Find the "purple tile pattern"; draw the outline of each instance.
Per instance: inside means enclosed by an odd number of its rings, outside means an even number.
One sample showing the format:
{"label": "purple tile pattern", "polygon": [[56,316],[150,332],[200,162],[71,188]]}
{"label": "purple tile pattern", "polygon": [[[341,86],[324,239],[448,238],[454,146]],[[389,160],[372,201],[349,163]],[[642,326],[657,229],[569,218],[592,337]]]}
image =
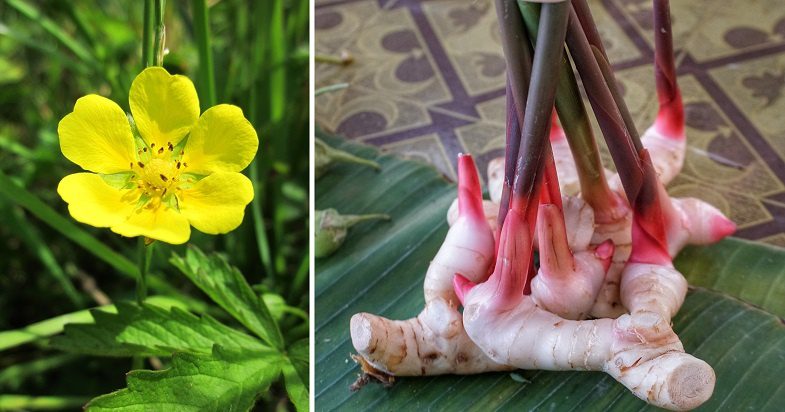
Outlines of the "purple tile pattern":
{"label": "purple tile pattern", "polygon": [[[492,2],[486,0],[466,1],[444,0],[316,0],[316,54],[324,55],[350,54],[355,61],[347,66],[319,63],[316,69],[316,88],[342,82],[351,84],[348,89],[319,96],[316,102],[317,123],[329,130],[406,156],[430,162],[451,179],[455,177],[455,159],[458,152],[473,152],[483,170],[489,160],[504,153],[504,64]],[[697,0],[689,2],[671,2],[679,79],[685,100],[688,128],[688,151],[683,172],[668,188],[673,195],[700,197],[719,207],[740,225],[739,236],[785,246],[785,11],[780,0],[728,1]],[[627,102],[639,128],[643,131],[654,119],[656,104],[652,67],[651,0],[589,0]]]}

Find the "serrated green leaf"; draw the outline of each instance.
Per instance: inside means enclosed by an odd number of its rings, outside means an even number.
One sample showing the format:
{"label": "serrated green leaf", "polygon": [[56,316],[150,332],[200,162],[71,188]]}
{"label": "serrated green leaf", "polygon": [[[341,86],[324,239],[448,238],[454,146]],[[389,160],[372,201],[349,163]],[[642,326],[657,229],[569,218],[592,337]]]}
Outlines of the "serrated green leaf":
{"label": "serrated green leaf", "polygon": [[[86,309],[53,317],[27,326],[19,329],[0,332],[0,351],[8,349],[24,344],[40,340],[61,333],[66,325],[70,323],[80,323],[89,322],[92,317],[92,313],[99,311],[115,313],[117,309],[114,305],[107,305],[91,309]],[[154,303],[156,306],[167,307],[183,306],[180,300],[165,296],[152,296],[147,298],[146,303]]]}
{"label": "serrated green leaf", "polygon": [[228,350],[240,350],[257,351],[266,349],[265,345],[258,339],[224,325],[207,315],[199,317],[177,308],[167,310],[151,305],[141,307],[134,303],[121,302],[117,304],[117,314],[96,311],[92,312],[94,324],[70,324],[65,327],[65,335],[53,338],[52,345],[57,348],[66,351],[103,356],[130,356],[135,355],[154,356],[170,356],[173,352],[180,351],[210,354],[215,343]]}
{"label": "serrated green leaf", "polygon": [[283,372],[286,389],[290,399],[298,411],[304,412],[309,410],[309,391],[308,387],[309,383],[308,377],[309,367],[309,346],[307,338],[294,343],[288,350],[288,358],[289,362],[283,366]]}
{"label": "serrated green leaf", "polygon": [[285,361],[280,354],[272,350],[233,352],[216,346],[211,355],[184,353],[176,353],[172,359],[172,367],[162,371],[133,371],[128,374],[127,380],[128,388],[93,399],[86,407],[86,411],[121,411],[130,412],[165,411],[169,412],[204,411],[245,411],[251,408],[259,394],[268,389],[271,383],[277,379]]}
{"label": "serrated green leaf", "polygon": [[253,290],[238,269],[229,265],[225,259],[215,254],[207,256],[196,247],[189,247],[185,257],[174,255],[170,261],[217,304],[234,317],[242,324],[273,347],[279,350],[283,349],[283,337],[278,326],[264,302]]}
{"label": "serrated green leaf", "polygon": [[[435,170],[421,164],[381,155],[372,148],[321,135],[332,145],[359,155],[381,161],[383,172],[378,174],[350,165],[338,165],[320,180],[316,188],[316,206],[321,209],[331,207],[353,213],[362,213],[369,210],[390,213],[393,223],[385,226],[370,224],[355,228],[345,244],[336,254],[316,263],[315,400],[319,410],[453,410],[474,411],[497,410],[582,410],[601,411],[654,410],[607,375],[597,372],[516,371],[521,379],[511,379],[509,372],[476,375],[399,378],[391,389],[372,384],[353,394],[348,389],[360,370],[347,356],[353,352],[349,332],[349,320],[353,313],[365,311],[396,319],[406,319],[418,314],[423,307],[422,280],[429,263],[441,244],[447,231],[446,210],[455,195],[454,186],[445,182]],[[785,327],[778,316],[784,313],[785,250],[734,239],[729,239],[711,247],[687,248],[675,262],[692,284],[705,287],[691,290],[683,307],[674,320],[674,328],[681,338],[687,351],[708,362],[715,370],[717,381],[713,396],[700,410],[735,410],[779,411],[785,403],[785,384],[781,383],[781,371],[785,354]]]}

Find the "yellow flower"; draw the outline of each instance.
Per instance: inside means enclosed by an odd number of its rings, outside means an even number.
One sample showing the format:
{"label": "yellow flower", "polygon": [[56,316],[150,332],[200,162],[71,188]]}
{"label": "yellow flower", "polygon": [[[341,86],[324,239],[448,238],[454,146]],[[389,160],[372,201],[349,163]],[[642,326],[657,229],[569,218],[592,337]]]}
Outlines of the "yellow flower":
{"label": "yellow flower", "polygon": [[228,233],[242,222],[245,207],[254,197],[251,181],[240,173],[254,158],[258,145],[258,139],[254,129],[237,106],[223,104],[209,108],[200,117],[198,98],[193,84],[187,77],[170,74],[162,67],[151,67],[139,74],[132,83],[129,100],[131,112],[138,136],[134,135],[131,123],[122,109],[113,101],[97,95],[88,95],[77,100],[73,111],[62,119],[58,127],[61,151],[71,161],[89,172],[71,174],[62,179],[58,186],[58,193],[68,205],[69,212],[77,221],[98,227],[108,227],[114,232],[127,237],[143,236],[173,244],[182,244],[190,238],[190,226],[208,234]]}

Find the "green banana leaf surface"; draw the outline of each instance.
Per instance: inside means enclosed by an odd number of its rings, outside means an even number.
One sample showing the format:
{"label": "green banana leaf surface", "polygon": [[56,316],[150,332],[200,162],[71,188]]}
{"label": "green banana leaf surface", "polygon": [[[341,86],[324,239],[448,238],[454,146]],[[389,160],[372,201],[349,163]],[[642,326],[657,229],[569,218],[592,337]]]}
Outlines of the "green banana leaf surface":
{"label": "green banana leaf surface", "polygon": [[[422,281],[427,268],[447,233],[446,211],[456,195],[455,186],[426,164],[380,154],[376,149],[319,133],[319,137],[332,146],[381,163],[381,173],[356,165],[336,165],[316,183],[316,209],[334,208],[344,214],[387,213],[392,221],[362,223],[350,229],[346,243],[331,257],[316,260],[315,297],[315,405],[317,411],[338,410],[363,411],[436,410],[485,411],[494,410],[621,411],[654,410],[605,373],[593,372],[520,371],[463,376],[399,377],[390,389],[374,382],[353,393],[349,389],[361,370],[349,357],[354,352],[349,333],[349,320],[354,313],[368,312],[399,320],[416,316],[423,307]],[[692,286],[686,300],[673,322],[687,352],[708,362],[716,371],[717,381],[713,396],[700,410],[709,411],[785,411],[785,272],[785,250],[732,237],[713,246],[687,247],[674,262]]]}

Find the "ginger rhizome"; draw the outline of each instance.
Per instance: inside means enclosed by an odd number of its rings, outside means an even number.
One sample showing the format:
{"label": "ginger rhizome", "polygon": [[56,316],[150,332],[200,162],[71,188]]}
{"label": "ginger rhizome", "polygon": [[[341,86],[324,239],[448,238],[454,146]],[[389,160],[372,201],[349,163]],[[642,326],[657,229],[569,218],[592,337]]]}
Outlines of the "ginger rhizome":
{"label": "ginger rhizome", "polygon": [[[616,82],[586,0],[538,3],[510,0],[495,0],[507,68],[506,155],[489,163],[487,181],[490,199],[482,200],[480,182],[471,156],[459,155],[458,197],[446,215],[451,228],[424,276],[424,308],[418,316],[401,322],[366,313],[354,315],[349,329],[363,369],[372,376],[412,376],[442,374],[467,374],[520,369],[604,371],[645,402],[667,409],[689,411],[711,398],[716,377],[711,365],[687,353],[670,324],[687,296],[688,282],[673,265],[673,259],[685,245],[714,243],[735,232],[735,225],[716,208],[700,200],[671,198],[664,187],[679,174],[684,162],[686,143],[683,102],[676,78],[668,0],[654,0],[655,75],[659,107],[655,123],[639,136]],[[589,117],[595,116],[617,172],[604,168]],[[590,104],[583,106],[577,75]]]}

